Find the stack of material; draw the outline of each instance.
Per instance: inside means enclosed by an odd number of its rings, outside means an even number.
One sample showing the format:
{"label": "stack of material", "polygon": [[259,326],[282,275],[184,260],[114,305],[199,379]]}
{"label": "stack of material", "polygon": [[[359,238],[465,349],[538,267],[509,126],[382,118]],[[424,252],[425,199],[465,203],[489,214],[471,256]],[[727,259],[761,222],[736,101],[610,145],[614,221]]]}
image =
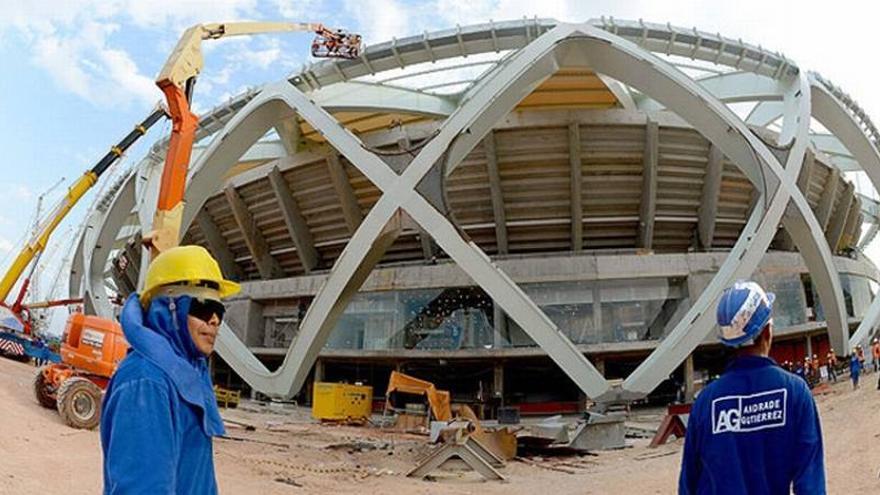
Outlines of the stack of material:
{"label": "stack of material", "polygon": [[520,447],[530,451],[561,453],[579,453],[591,451],[625,448],[625,438],[624,415],[607,415],[591,414],[587,420],[581,420],[574,422],[567,422],[560,416],[554,416],[535,424],[525,425],[517,434],[517,440]]}

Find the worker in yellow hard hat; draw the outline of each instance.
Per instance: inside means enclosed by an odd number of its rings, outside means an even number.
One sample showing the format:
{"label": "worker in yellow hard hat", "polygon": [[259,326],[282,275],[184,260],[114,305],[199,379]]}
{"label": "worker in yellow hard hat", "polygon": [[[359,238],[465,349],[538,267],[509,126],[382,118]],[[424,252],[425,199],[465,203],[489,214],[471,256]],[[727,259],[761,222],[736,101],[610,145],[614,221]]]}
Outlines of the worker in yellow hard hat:
{"label": "worker in yellow hard hat", "polygon": [[153,260],[148,269],[144,287],[140,294],[132,294],[125,303],[120,319],[125,336],[131,346],[130,352],[120,365],[107,388],[101,417],[101,441],[104,454],[104,494],[129,493],[209,494],[217,492],[213,461],[212,438],[225,433],[214,395],[207,359],[213,350],[225,311],[222,299],[239,292],[239,285],[224,278],[217,262],[204,248],[197,246],[179,246],[163,252]]}

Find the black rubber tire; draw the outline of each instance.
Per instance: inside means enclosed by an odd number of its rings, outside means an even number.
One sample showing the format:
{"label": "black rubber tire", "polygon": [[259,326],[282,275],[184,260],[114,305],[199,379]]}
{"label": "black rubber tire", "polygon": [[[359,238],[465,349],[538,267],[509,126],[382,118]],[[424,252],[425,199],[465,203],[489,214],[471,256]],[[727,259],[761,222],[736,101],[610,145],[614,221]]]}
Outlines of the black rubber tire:
{"label": "black rubber tire", "polygon": [[46,381],[43,371],[47,368],[43,367],[38,369],[37,373],[34,380],[34,391],[37,402],[43,407],[50,409],[56,409],[57,405],[55,397],[52,393],[50,384]]}
{"label": "black rubber tire", "polygon": [[60,385],[57,395],[57,409],[60,415],[67,425],[79,429],[93,429],[100,423],[102,395],[102,390],[90,380],[80,377],[70,377]]}

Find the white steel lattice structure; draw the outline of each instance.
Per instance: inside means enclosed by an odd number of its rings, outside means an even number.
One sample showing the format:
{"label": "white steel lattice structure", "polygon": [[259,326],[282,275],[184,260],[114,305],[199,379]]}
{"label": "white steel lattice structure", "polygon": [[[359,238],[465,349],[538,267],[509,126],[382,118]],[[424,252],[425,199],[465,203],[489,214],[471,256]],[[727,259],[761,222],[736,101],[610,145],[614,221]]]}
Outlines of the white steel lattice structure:
{"label": "white steel lattice structure", "polygon": [[[250,281],[253,291],[271,291],[293,278],[313,286],[311,303],[279,368],[271,372],[242,340],[242,333],[224,324],[217,347],[224,360],[255,389],[275,397],[291,397],[299,391],[347,305],[377,267],[410,260],[428,266],[444,253],[593,400],[610,402],[645,397],[713,332],[714,304],[724,287],[755,272],[769,248],[800,253],[822,305],[830,342],[839,350],[866,341],[880,316],[880,297],[871,303],[855,332],[850,332],[840,272],[877,278],[875,266],[856,253],[854,262],[836,254],[871,242],[880,224],[876,203],[840,179],[845,172],[863,171],[880,190],[880,159],[877,130],[856,103],[838,88],[780,55],[717,35],[665,25],[604,20],[575,24],[536,19],[462,27],[372,46],[358,60],[325,62],[241,95],[202,118],[199,138],[208,141],[192,162],[183,225],[188,240],[209,246],[228,275]],[[601,231],[629,237],[614,246],[639,249],[638,264],[661,260],[664,252],[721,251],[710,281],[688,302],[644,361],[617,387],[613,387],[584,354],[512,277],[507,254],[567,252],[576,258],[602,247]],[[93,212],[76,254],[70,285],[71,295],[85,294],[87,311],[112,316],[107,275],[109,259],[134,232],[149,230],[155,204],[164,143],[160,142]],[[501,133],[527,129],[526,138],[557,127],[545,140],[561,140],[565,201],[533,204],[534,217],[516,212],[509,177],[498,163],[513,152]],[[636,129],[643,142],[634,201],[600,217],[592,214],[584,144],[604,129],[617,137]],[[674,153],[667,150],[678,138],[694,144],[701,152],[696,215],[668,213],[677,200],[657,184],[675,184]],[[473,220],[462,198],[467,170],[477,158],[485,167],[487,221]],[[409,74],[429,80],[413,87],[400,86],[396,70],[429,63],[445,66]],[[731,206],[723,193],[736,176],[753,197]],[[337,193],[330,205],[297,190],[308,183]],[[116,286],[123,275],[134,285],[138,267],[116,267]],[[738,116],[731,104],[753,102],[749,115]],[[334,220],[320,220],[318,210],[332,208]],[[549,181],[538,166],[532,184]],[[810,130],[811,117],[829,132]],[[594,267],[615,262],[599,256]],[[733,207],[740,217],[718,213]],[[516,239],[535,235],[532,245]],[[571,212],[562,219],[553,208]]]}

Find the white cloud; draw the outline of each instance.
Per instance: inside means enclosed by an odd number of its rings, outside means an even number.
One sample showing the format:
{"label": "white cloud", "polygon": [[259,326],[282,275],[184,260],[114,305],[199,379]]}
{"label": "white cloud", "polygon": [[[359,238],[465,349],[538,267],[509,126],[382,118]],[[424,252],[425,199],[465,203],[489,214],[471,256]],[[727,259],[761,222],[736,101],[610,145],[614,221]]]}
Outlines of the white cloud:
{"label": "white cloud", "polygon": [[355,18],[358,24],[358,28],[366,41],[367,45],[389,41],[393,37],[400,38],[406,35],[420,32],[418,27],[424,25],[425,16],[415,15],[421,9],[417,6],[408,6],[396,0],[373,0],[367,9],[361,0],[345,0],[345,10],[351,13]]}
{"label": "white cloud", "polygon": [[148,105],[162,97],[150,78],[141,73],[129,54],[110,45],[109,38],[118,28],[116,24],[87,21],[82,24],[81,28],[71,33],[61,32],[53,28],[48,28],[37,36],[31,48],[34,63],[45,70],[59,87],[99,106],[110,106],[135,102]]}
{"label": "white cloud", "polygon": [[265,38],[265,48],[261,49],[250,49],[246,48],[233,53],[228,60],[240,62],[244,65],[264,70],[268,69],[272,65],[280,60],[282,56],[281,42],[279,38]]}
{"label": "white cloud", "polygon": [[325,4],[318,0],[273,0],[274,5],[284,21],[299,22],[318,22],[330,16],[328,9]]}
{"label": "white cloud", "polygon": [[[111,106],[132,104],[149,105],[162,98],[151,77],[139,68],[130,53],[118,47],[122,26],[126,30],[138,29],[152,31],[160,38],[161,45],[167,37],[176,38],[184,28],[196,23],[247,18],[256,14],[257,0],[153,0],[149,2],[134,0],[67,0],[63,2],[47,0],[34,0],[27,2],[14,2],[4,8],[4,15],[0,17],[0,34],[18,33],[35,65],[43,69],[60,89],[76,95],[98,106]],[[273,51],[271,47],[252,55],[252,63],[269,65],[280,57],[280,50]],[[156,67],[151,67],[147,70],[152,73]]]}
{"label": "white cloud", "polygon": [[184,28],[197,23],[219,22],[244,19],[256,15],[257,0],[152,0],[148,1],[136,0],[129,0],[121,3],[125,4],[123,11],[136,25],[143,27],[160,28],[166,30],[170,27],[175,32],[180,31]]}
{"label": "white cloud", "polygon": [[[25,184],[14,182],[0,182],[0,190],[4,191],[3,200],[25,201],[34,198],[35,194],[32,188]],[[1,215],[0,218],[4,218]]]}
{"label": "white cloud", "polygon": [[0,253],[7,253],[11,252],[14,247],[13,243],[7,239],[4,238],[0,238]]}

